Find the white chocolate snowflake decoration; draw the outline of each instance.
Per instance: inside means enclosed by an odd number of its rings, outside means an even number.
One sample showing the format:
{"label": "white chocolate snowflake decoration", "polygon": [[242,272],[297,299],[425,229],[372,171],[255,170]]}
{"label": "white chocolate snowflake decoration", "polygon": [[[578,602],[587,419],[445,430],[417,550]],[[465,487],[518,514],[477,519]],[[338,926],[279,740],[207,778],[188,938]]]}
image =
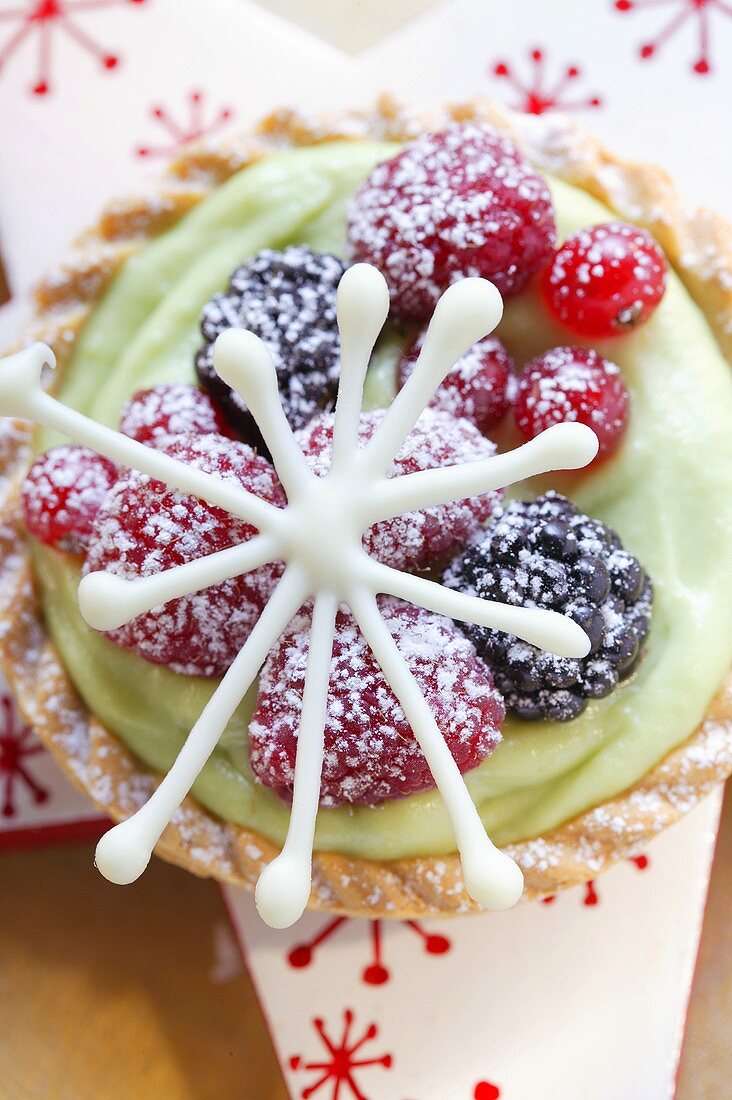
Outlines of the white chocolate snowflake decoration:
{"label": "white chocolate snowflake decoration", "polygon": [[313,600],[308,663],[302,704],[290,824],[283,849],[260,876],[255,896],[261,917],[273,927],[287,927],[298,919],[310,898],[313,841],[319,798],[327,699],[335,620],[339,604],[348,604],[413,729],[452,821],[467,891],[482,907],[510,908],[521,896],[523,881],[519,867],[490,841],[460,773],[415,680],[378,610],[377,594],[389,594],[453,618],[506,631],[555,654],[581,659],[589,650],[589,640],[579,625],[553,611],[509,606],[452,591],[435,582],[379,564],[363,550],[362,535],[373,523],[407,512],[493,491],[540,472],[585,467],[596,455],[598,443],[591,429],[577,423],[558,424],[512,452],[463,464],[386,478],[393,460],[444,376],[465,351],[495,328],[503,312],[500,294],[490,282],[470,277],[448,288],[436,307],[416,367],[369,442],[359,450],[357,442],[363,387],[371,352],[389,311],[386,281],[375,268],[360,263],[347,270],[337,292],[342,361],[330,471],[323,479],[311,472],[282,412],[273,362],[263,341],[248,331],[231,329],[218,336],[213,357],[218,374],[246,400],[268,446],[289,503],[284,510],[91,420],[55,400],[41,389],[42,368],[55,362],[50,349],[38,344],[6,360],[0,370],[0,413],[35,420],[115,460],[244,519],[260,532],[251,540],[159,574],[131,581],[103,572],[90,572],[79,585],[79,605],[89,626],[110,631],[158,605],[274,561],[285,562],[284,574],[247,640],[201,714],[175,762],[145,806],[103,836],[96,851],[97,868],[113,883],[131,883],[142,873],[161,834],[196,779],[281,632],[306,600]]}

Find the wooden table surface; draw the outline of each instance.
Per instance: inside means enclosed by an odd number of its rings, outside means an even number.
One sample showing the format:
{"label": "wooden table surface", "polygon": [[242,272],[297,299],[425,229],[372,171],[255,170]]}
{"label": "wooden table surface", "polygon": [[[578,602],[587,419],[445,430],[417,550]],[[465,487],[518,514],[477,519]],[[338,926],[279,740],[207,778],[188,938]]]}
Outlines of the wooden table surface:
{"label": "wooden table surface", "polygon": [[[286,1100],[286,1093],[252,988],[241,967],[217,887],[155,860],[141,881],[123,891],[104,883],[92,868],[90,844],[0,856],[0,1100],[126,1100],[130,1097],[161,1100]],[[730,1095],[729,1023],[732,1018],[732,797],[727,798],[676,1100],[719,1100]]]}

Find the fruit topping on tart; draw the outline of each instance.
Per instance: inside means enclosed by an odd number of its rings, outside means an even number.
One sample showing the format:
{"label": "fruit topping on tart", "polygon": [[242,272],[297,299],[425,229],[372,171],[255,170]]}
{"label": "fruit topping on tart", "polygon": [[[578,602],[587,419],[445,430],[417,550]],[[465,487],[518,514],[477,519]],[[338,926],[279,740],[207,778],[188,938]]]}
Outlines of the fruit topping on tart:
{"label": "fruit topping on tart", "polygon": [[25,523],[28,531],[42,543],[73,554],[80,554],[87,548],[97,513],[118,478],[118,469],[112,461],[85,447],[63,444],[40,456],[33,465],[26,478],[23,488],[23,506]]}
{"label": "fruit topping on tart", "polygon": [[126,435],[140,442],[153,446],[164,446],[171,436],[210,434],[231,435],[220,407],[203,391],[194,386],[183,383],[170,383],[137,392],[124,406],[120,420],[120,430]]}
{"label": "fruit topping on tart", "polygon": [[348,236],[352,259],[372,263],[382,271],[390,288],[393,313],[404,319],[423,320],[429,317],[441,293],[456,280],[475,275],[493,281],[504,297],[518,294],[549,259],[555,242],[556,229],[549,187],[509,140],[487,127],[465,124],[419,138],[393,159],[377,166],[351,202],[348,218]]}
{"label": "fruit topping on tart", "polygon": [[567,721],[580,715],[590,699],[608,696],[636,668],[650,626],[652,587],[637,559],[624,550],[616,533],[580,512],[570,500],[551,491],[532,502],[512,501],[450,566],[443,581],[455,590],[517,606],[535,606],[559,611],[576,621],[588,635],[592,646],[586,658],[567,658],[544,652],[533,645],[495,629],[466,624],[463,628],[491,669],[507,705],[519,718]]}
{"label": "fruit topping on tart", "polygon": [[[486,435],[501,423],[510,406],[514,377],[514,363],[499,338],[490,336],[477,343],[460,358],[436,391],[428,407],[451,413],[454,417],[467,419]],[[397,385],[400,390],[413,372],[425,334],[421,335],[402,356],[397,367]]]}
{"label": "fruit topping on tart", "polygon": [[542,286],[545,302],[558,321],[582,337],[604,339],[632,330],[648,320],[662,299],[666,284],[667,265],[663,253],[649,233],[635,226],[615,222],[585,229],[570,236],[556,251],[543,276]]}
{"label": "fruit topping on tart", "polygon": [[221,405],[230,421],[248,441],[262,446],[263,442],[253,418],[240,396],[219,377],[213,364],[213,346],[220,333],[229,328],[241,328],[254,332],[263,340],[273,357],[277,371],[280,396],[289,423],[295,429],[304,426],[316,413],[333,407],[339,376],[339,342],[336,324],[336,290],[346,266],[335,256],[315,253],[305,246],[291,246],[280,252],[267,249],[245,263],[235,271],[225,292],[216,295],[204,308],[201,319],[201,330],[204,342],[196,357],[196,369],[202,385]]}
{"label": "fruit topping on tart", "polygon": [[[172,490],[166,484],[131,470],[121,477],[98,510],[83,572],[102,570],[124,579],[146,578],[250,540],[257,534],[254,526],[208,503]],[[110,640],[153,662],[189,675],[222,676],[244,643],[282,575],[281,564],[269,564],[157,606],[107,634]],[[272,465],[248,445],[219,436],[202,434],[171,437],[157,449],[191,466],[242,488],[281,508],[287,502]]]}
{"label": "fruit topping on tart", "polygon": [[601,357],[593,349],[558,347],[534,359],[524,367],[519,379],[514,404],[515,423],[525,439],[532,439],[553,424],[574,421],[586,424],[593,429],[599,440],[598,463],[613,453],[620,445],[628,420],[630,399],[619,369],[616,365]]}
{"label": "fruit topping on tart", "polygon": [[[373,805],[431,788],[434,783],[424,755],[395,696],[350,612],[343,608],[337,614],[325,729],[325,748],[320,790],[321,806],[352,804]],[[381,615],[421,689],[461,773],[471,770],[490,754],[497,745],[505,711],[487,665],[477,657],[473,646],[449,619],[386,596],[380,600]],[[271,651],[260,676],[257,705],[250,727],[250,761],[256,778],[288,800],[292,797],[301,708],[309,647],[310,611],[296,617]]]}

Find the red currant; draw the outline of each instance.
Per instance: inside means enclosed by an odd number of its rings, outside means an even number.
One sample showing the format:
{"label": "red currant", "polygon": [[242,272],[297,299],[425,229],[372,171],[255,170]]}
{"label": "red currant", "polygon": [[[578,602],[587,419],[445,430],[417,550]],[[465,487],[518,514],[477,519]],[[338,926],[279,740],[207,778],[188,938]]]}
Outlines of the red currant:
{"label": "red currant", "polygon": [[575,421],[590,426],[597,434],[600,444],[596,462],[606,458],[616,450],[626,429],[629,410],[629,396],[618,366],[600,357],[593,349],[558,347],[527,363],[519,379],[514,413],[518,429],[526,439],[531,439],[550,426],[567,421]]}
{"label": "red currant", "polygon": [[[513,373],[513,361],[499,340],[490,335],[476,344],[458,360],[435,393],[429,407],[446,411],[459,418],[464,418],[472,422],[485,435],[502,420],[509,406],[508,386]],[[422,336],[404,354],[398,366],[398,384],[401,389],[414,369],[422,342]]]}
{"label": "red currant", "polygon": [[618,222],[589,227],[570,236],[556,252],[543,277],[542,288],[545,303],[558,321],[579,335],[591,338],[609,338],[636,328],[648,320],[663,297],[666,281],[667,265],[664,254],[648,232],[635,226]]}
{"label": "red currant", "polygon": [[54,448],[36,459],[25,480],[22,496],[26,527],[31,534],[44,543],[72,553],[82,553],[88,544],[98,510],[118,479],[117,467],[112,461],[84,447],[64,444]]}

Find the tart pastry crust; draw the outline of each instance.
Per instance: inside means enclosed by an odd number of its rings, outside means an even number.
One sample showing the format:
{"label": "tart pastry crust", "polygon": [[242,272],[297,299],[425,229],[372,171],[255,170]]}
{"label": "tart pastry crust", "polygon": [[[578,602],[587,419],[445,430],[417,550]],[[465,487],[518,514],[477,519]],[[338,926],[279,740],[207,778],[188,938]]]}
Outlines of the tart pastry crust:
{"label": "tart pastry crust", "polygon": [[[288,110],[270,115],[253,135],[190,148],[174,161],[165,177],[149,193],[114,202],[77,242],[64,265],[47,275],[36,290],[34,317],[21,341],[42,340],[53,347],[62,372],[85,321],[119,267],[149,239],[169,228],[234,172],[280,149],[340,138],[376,137],[400,141],[455,120],[483,120],[510,134],[535,165],[593,194],[626,220],[642,225],[656,237],[709,323],[726,358],[732,363],[732,226],[706,211],[684,207],[667,175],[656,167],[620,161],[564,116],[524,116],[479,99],[419,117],[384,96],[372,111],[312,119]],[[28,425],[6,422],[0,435],[0,661],[23,714],[75,784],[115,821],[127,817],[145,802],[159,780],[82,703],[45,629],[34,587],[29,554],[19,507],[19,492],[29,459]],[[544,896],[595,877],[618,860],[638,853],[654,835],[680,818],[732,772],[732,676],[730,672],[697,730],[633,787],[541,837],[507,847],[525,873],[527,897]],[[458,854],[377,862],[317,851],[314,856],[312,906],[355,916],[404,918],[461,914],[478,909],[463,888]],[[257,833],[222,821],[189,797],[177,813],[156,848],[157,854],[200,875],[251,888],[277,849]]]}

